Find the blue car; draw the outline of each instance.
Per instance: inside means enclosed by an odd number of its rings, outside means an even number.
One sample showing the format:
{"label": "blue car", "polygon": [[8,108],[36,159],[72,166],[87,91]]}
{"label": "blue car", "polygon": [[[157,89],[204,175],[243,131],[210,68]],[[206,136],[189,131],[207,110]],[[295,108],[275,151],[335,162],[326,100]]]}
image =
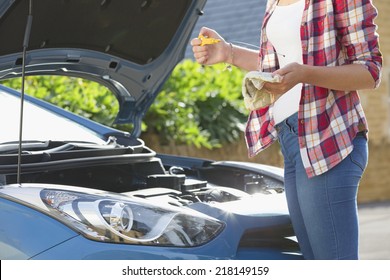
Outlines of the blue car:
{"label": "blue car", "polygon": [[[27,75],[62,75],[79,77],[101,83],[114,93],[120,105],[116,123],[133,123],[134,130],[130,132],[113,129],[7,87],[0,85],[0,259],[67,259],[133,259],[137,260],[164,259],[298,259],[302,258],[290,221],[283,188],[283,170],[275,167],[245,162],[219,161],[159,154],[145,145],[140,136],[142,118],[173,69],[182,58],[193,28],[207,0],[132,1],[48,0],[33,1],[20,0],[0,0],[0,80]],[[20,126],[20,113],[23,107],[23,122]]]}

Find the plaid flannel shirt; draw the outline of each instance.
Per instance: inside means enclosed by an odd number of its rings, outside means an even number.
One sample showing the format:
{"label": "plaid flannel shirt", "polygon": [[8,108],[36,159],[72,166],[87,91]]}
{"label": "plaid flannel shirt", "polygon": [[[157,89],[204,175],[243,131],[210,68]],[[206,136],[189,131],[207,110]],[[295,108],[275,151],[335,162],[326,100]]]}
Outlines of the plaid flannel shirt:
{"label": "plaid flannel shirt", "polygon": [[[380,83],[382,56],[379,50],[378,36],[376,32],[377,26],[373,23],[377,15],[377,11],[370,0],[306,0],[300,32],[302,44],[303,63],[308,65],[323,66],[334,66],[346,64],[361,64],[366,67],[374,79],[377,87]],[[360,130],[368,130],[366,118],[357,91],[348,92],[332,90],[307,84],[303,84],[301,97],[298,112],[298,137],[301,157],[307,174],[309,178],[323,173],[341,162],[353,149],[352,140]],[[245,133],[249,156],[252,157],[272,144],[278,138],[272,111],[273,105],[250,112]],[[259,55],[259,71],[272,72],[279,68],[278,62],[275,50],[267,38],[265,27],[278,1],[274,0],[268,0],[261,33],[261,41]]]}

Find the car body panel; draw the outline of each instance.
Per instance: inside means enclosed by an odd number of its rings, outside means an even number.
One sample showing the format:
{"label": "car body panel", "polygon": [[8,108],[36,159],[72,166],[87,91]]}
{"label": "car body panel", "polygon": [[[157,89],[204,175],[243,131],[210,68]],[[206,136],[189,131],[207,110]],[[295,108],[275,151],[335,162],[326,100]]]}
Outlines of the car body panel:
{"label": "car body panel", "polygon": [[33,260],[108,260],[115,256],[115,260],[225,260],[253,260],[257,259],[276,260],[300,260],[303,258],[299,254],[284,252],[270,248],[261,250],[250,248],[243,248],[239,250],[237,254],[228,254],[232,251],[227,243],[211,244],[203,248],[180,249],[174,248],[164,248],[164,249],[152,247],[134,246],[129,250],[128,245],[98,244],[95,242],[87,240],[81,236],[78,236],[65,242],[38,255],[34,256]]}
{"label": "car body panel", "polygon": [[64,225],[48,217],[42,213],[33,209],[7,199],[0,197],[0,220],[2,224],[0,234],[0,259],[29,259],[57,245],[79,235]]}
{"label": "car body panel", "polygon": [[134,246],[130,250],[127,245],[100,244],[86,239],[80,235],[46,251],[41,254],[34,256],[34,260],[70,260],[74,259],[79,260],[108,260],[115,256],[115,260],[224,260],[222,259],[230,260],[234,259],[241,260],[265,259],[270,260],[286,259],[297,260],[303,258],[298,254],[288,253],[284,253],[274,249],[268,249],[262,250],[247,248],[239,249],[238,254],[234,254],[228,243],[209,244],[203,248],[165,248],[163,249],[154,247]]}

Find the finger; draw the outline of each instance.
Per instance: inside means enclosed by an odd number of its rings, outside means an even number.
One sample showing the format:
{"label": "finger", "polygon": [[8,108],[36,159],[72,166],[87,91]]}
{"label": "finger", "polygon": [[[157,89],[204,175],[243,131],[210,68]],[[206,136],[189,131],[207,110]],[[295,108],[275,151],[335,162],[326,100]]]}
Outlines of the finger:
{"label": "finger", "polygon": [[205,63],[207,61],[208,57],[206,56],[201,56],[199,57],[195,57],[196,62],[200,63],[201,64]]}
{"label": "finger", "polygon": [[202,42],[199,38],[195,38],[191,40],[191,45],[194,46],[200,46]]}
{"label": "finger", "polygon": [[204,57],[208,55],[208,52],[204,51],[202,52],[194,52],[194,56],[195,58],[199,58]]}
{"label": "finger", "polygon": [[289,73],[290,71],[291,73],[291,71],[290,67],[284,67],[282,68],[281,68],[273,72],[274,75],[278,75],[283,76]]}
{"label": "finger", "polygon": [[201,56],[203,57],[196,58],[197,63],[204,65],[207,63],[207,59],[209,59],[205,56]]}
{"label": "finger", "polygon": [[206,36],[210,35],[211,32],[212,34],[212,30],[206,27],[202,27],[199,33],[200,34]]}
{"label": "finger", "polygon": [[199,33],[199,35],[202,35],[206,37],[222,39],[222,38],[215,30],[207,28],[208,27],[202,27]]}
{"label": "finger", "polygon": [[280,88],[279,87],[276,83],[272,83],[266,82],[265,84],[264,82],[263,89],[264,89],[271,93],[276,91]]}
{"label": "finger", "polygon": [[270,91],[270,86],[269,88],[270,83],[264,83],[262,89],[267,90],[265,91]]}
{"label": "finger", "polygon": [[284,69],[279,69],[275,71],[271,74],[276,75],[284,76],[283,75],[285,74],[283,70]]}
{"label": "finger", "polygon": [[207,50],[207,47],[205,46],[194,46],[192,48],[194,53],[195,52],[203,52]]}

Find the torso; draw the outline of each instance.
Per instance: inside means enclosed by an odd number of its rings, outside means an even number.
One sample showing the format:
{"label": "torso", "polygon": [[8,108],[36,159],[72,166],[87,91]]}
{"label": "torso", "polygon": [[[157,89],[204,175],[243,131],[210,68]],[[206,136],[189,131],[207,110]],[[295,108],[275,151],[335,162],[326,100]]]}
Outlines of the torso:
{"label": "torso", "polygon": [[[302,64],[302,51],[300,30],[302,15],[304,8],[304,0],[283,0],[285,1],[280,0],[278,4],[282,3],[283,4],[290,3],[287,5],[279,5],[276,7],[267,24],[266,31],[269,40],[276,50],[279,63],[279,66],[282,68],[291,63],[297,63]],[[302,84],[297,84],[297,85],[280,97],[275,103],[273,108],[273,112],[275,123],[277,124],[298,111],[302,88]]]}

